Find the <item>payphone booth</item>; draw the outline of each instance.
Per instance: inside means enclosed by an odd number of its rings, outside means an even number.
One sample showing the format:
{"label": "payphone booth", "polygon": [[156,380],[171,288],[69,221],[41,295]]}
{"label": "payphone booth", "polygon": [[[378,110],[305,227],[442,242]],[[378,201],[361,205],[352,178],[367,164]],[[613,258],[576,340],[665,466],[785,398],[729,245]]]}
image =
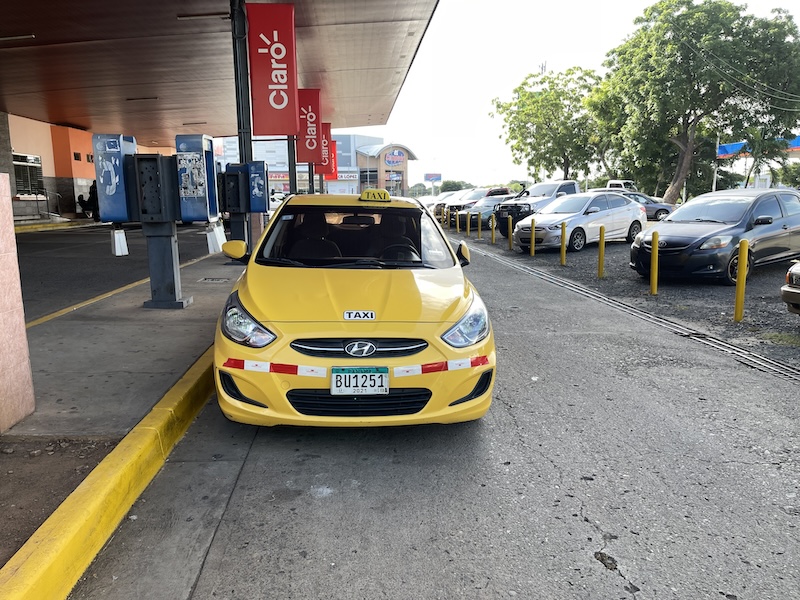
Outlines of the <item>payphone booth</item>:
{"label": "payphone booth", "polygon": [[218,175],[218,185],[222,209],[230,214],[230,225],[231,239],[245,241],[250,246],[251,233],[248,226],[247,217],[248,213],[268,213],[269,199],[267,185],[268,170],[265,161],[253,161],[246,163],[228,163],[225,172]]}
{"label": "payphone booth", "polygon": [[208,223],[207,238],[210,253],[219,252],[225,240],[224,229],[220,219],[220,212],[215,181],[215,169],[213,155],[213,144],[211,136],[200,134],[176,135],[176,154],[180,215],[180,220],[186,223],[199,221]]}
{"label": "payphone booth", "polygon": [[102,220],[114,224],[111,234],[112,251],[115,256],[129,255],[124,230],[120,228],[121,223],[139,220],[139,209],[132,181],[133,158],[137,147],[135,138],[118,134],[94,134],[92,138],[99,213]]}

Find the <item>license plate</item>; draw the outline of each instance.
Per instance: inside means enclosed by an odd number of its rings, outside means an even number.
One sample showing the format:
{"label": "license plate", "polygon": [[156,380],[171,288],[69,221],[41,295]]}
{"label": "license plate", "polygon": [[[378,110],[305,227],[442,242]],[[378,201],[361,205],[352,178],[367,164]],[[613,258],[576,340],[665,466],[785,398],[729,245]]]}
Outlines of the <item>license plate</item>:
{"label": "license plate", "polygon": [[389,393],[389,367],[332,367],[330,395],[377,395]]}
{"label": "license plate", "polygon": [[499,217],[501,218],[505,218],[508,216],[508,212],[506,211],[499,211]]}

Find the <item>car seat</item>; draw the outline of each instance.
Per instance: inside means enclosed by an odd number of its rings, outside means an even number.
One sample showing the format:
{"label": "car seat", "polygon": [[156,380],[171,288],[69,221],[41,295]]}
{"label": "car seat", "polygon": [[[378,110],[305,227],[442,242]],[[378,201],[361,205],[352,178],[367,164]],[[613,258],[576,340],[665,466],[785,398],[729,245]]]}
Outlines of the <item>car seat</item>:
{"label": "car seat", "polygon": [[297,232],[301,238],[293,243],[288,252],[287,257],[292,259],[317,258],[342,257],[341,252],[337,244],[325,238],[328,232],[328,225],[324,214],[319,212],[310,212],[303,215],[303,221],[298,228]]}

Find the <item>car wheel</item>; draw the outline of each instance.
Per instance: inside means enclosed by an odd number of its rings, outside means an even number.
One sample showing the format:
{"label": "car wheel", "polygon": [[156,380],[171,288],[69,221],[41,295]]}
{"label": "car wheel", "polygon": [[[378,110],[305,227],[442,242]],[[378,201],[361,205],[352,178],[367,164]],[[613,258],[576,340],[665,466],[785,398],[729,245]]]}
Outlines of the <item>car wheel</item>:
{"label": "car wheel", "polygon": [[586,244],[586,237],[585,232],[581,229],[575,229],[572,233],[569,240],[568,246],[568,250],[573,252],[577,252],[583,249]]}
{"label": "car wheel", "polygon": [[627,242],[632,243],[637,235],[642,231],[642,227],[640,221],[634,221],[629,228],[628,234],[626,238]]}
{"label": "car wheel", "polygon": [[662,209],[655,212],[654,218],[657,220],[660,220],[667,216],[670,212],[664,209]]}
{"label": "car wheel", "polygon": [[[724,278],[724,283],[728,285],[736,285],[739,268],[739,254],[737,249],[730,259],[726,268]],[[747,270],[746,268],[745,279],[752,268],[752,256],[748,251]]]}

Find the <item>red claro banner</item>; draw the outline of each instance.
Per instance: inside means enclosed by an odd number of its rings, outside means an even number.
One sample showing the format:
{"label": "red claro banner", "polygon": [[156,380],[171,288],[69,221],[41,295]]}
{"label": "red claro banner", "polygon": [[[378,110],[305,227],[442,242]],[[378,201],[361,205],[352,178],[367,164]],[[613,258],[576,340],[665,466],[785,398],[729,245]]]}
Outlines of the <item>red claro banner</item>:
{"label": "red claro banner", "polygon": [[246,6],[248,25],[248,47],[253,135],[296,135],[300,127],[299,116],[294,4],[253,4],[248,2]]}
{"label": "red claro banner", "polygon": [[300,89],[298,93],[299,105],[299,116],[300,126],[297,139],[296,156],[298,163],[313,163],[318,164],[322,162],[321,128],[320,89]]}
{"label": "red claro banner", "polygon": [[321,134],[321,141],[322,159],[320,163],[315,165],[315,173],[326,175],[333,173],[333,166],[330,155],[331,149],[331,124],[329,123],[322,123],[320,128]]}
{"label": "red claro banner", "polygon": [[338,180],[337,152],[336,148],[337,142],[332,140],[330,143],[330,158],[332,173],[324,175],[324,180]]}

